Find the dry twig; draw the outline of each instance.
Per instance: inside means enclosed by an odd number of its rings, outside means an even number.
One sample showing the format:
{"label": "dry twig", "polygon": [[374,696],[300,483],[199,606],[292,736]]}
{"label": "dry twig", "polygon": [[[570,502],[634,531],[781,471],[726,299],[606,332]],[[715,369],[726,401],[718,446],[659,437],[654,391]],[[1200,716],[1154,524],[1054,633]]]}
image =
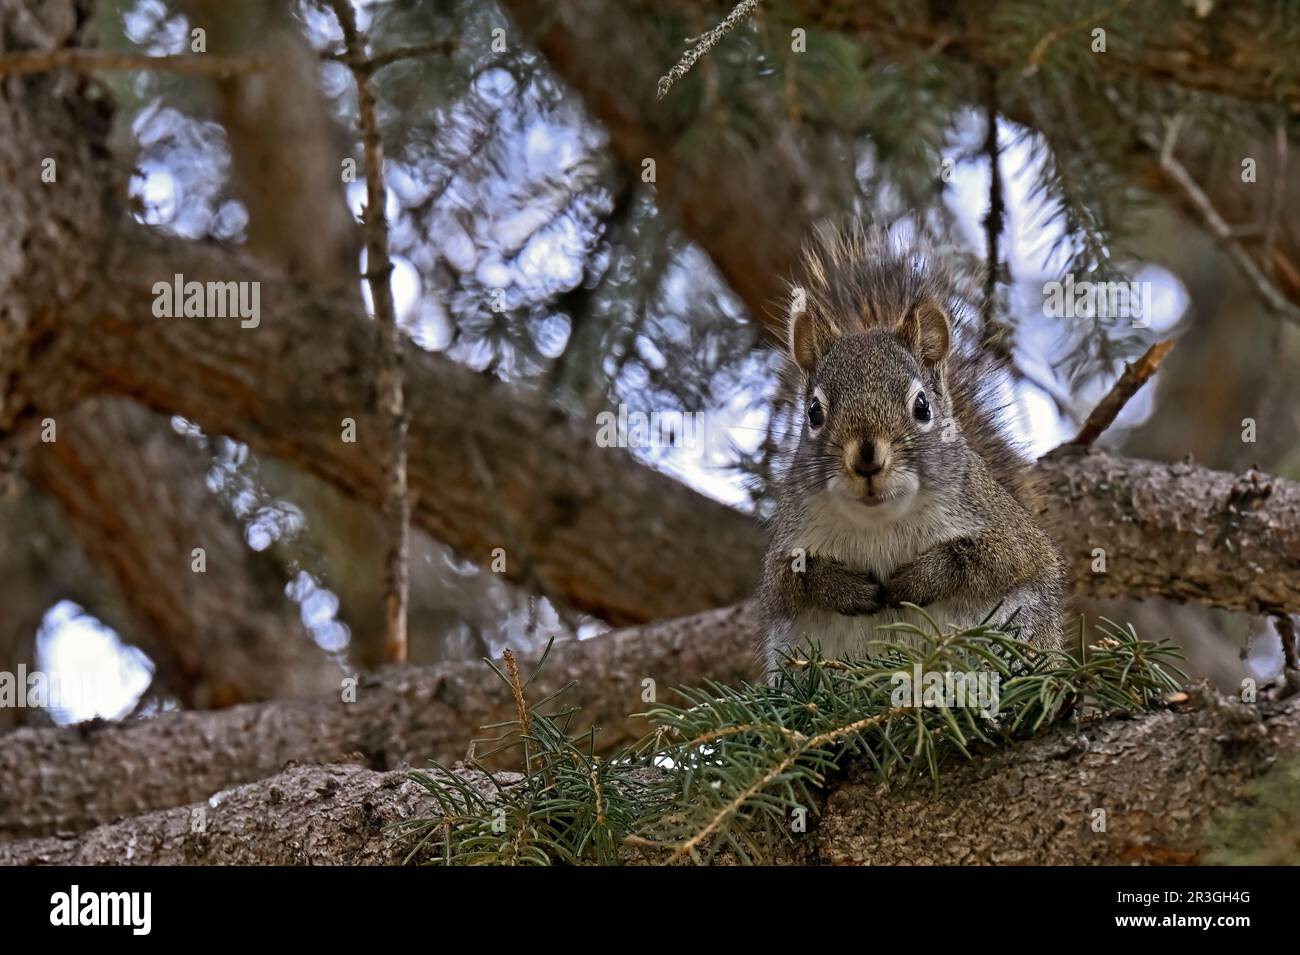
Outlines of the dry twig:
{"label": "dry twig", "polygon": [[393,268],[388,253],[389,229],[387,219],[382,147],[376,113],[376,97],[365,55],[365,42],[359,31],[350,0],[329,0],[343,33],[345,50],[341,60],[350,67],[357,87],[358,121],[362,138],[367,198],[363,219],[367,268],[364,278],[368,281],[380,342],[380,358],[377,376],[378,403],[388,425],[385,444],[383,521],[387,535],[385,603],[385,659],[400,663],[407,659],[407,614],[409,602],[409,573],[410,501],[407,472],[407,446],[408,417],[404,396],[401,331],[398,327],[390,280]]}
{"label": "dry twig", "polygon": [[1173,338],[1152,345],[1137,361],[1126,364],[1125,370],[1106,395],[1090,414],[1076,437],[1068,444],[1073,446],[1088,447],[1109,427],[1128,402],[1155,372],[1174,344]]}

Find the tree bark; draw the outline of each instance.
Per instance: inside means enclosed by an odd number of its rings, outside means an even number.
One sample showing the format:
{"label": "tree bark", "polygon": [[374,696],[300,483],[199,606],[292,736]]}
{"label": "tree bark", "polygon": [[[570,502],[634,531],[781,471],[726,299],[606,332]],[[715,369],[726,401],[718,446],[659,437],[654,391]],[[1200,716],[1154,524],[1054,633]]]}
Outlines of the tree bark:
{"label": "tree bark", "polygon": [[[328,763],[359,757],[376,770],[435,759],[446,764],[464,756],[479,727],[514,716],[511,694],[482,662],[475,661],[390,669],[326,698],[241,705],[220,711],[168,713],[146,720],[117,723],[96,722],[64,728],[22,728],[0,736],[0,840],[78,831],[124,816],[201,799],[216,790],[272,775],[291,762]],[[709,677],[728,682],[758,676],[756,623],[751,609],[744,605],[557,646],[529,693],[538,700],[574,682],[563,701],[581,707],[579,719],[601,728],[600,743],[607,750],[640,738],[646,724],[628,715],[645,710],[654,698],[668,699],[671,689]]]}
{"label": "tree bark", "polygon": [[1164,464],[1121,457],[1097,450],[1081,455],[1064,449],[1041,458],[1037,466],[1051,495],[1048,519],[1062,544],[1080,592],[1095,597],[1161,598],[1259,614],[1300,609],[1300,484],[1251,471],[1239,476],[1186,463]]}
{"label": "tree bark", "polygon": [[1279,759],[1292,758],[1300,747],[1300,697],[1281,704],[1248,704],[1203,691],[1191,694],[1191,712],[1158,712],[1131,719],[1112,719],[1075,730],[1060,729],[1038,740],[952,768],[937,794],[926,785],[879,799],[875,782],[859,781],[838,785],[830,794],[814,850],[817,861],[832,864],[1197,864],[1220,846],[1213,828],[1226,808],[1251,802],[1251,784]]}
{"label": "tree bark", "polygon": [[[770,860],[780,864],[1195,864],[1222,847],[1218,827],[1225,806],[1251,802],[1253,786],[1269,782],[1268,769],[1300,751],[1300,696],[1285,703],[1250,705],[1198,690],[1183,708],[1053,730],[1040,738],[946,767],[938,791],[923,783],[883,790],[864,765],[850,764],[844,778],[831,783],[807,833],[778,848]],[[296,768],[186,806],[154,812],[100,827],[75,838],[42,838],[0,844],[0,864],[384,864],[400,862],[416,843],[397,840],[387,824],[437,812],[435,802],[401,772],[380,773],[353,765]],[[491,784],[478,772],[469,774],[471,783],[485,793]]]}
{"label": "tree bark", "polygon": [[[54,838],[0,844],[0,864],[117,865],[375,865],[403,863],[416,843],[385,827],[437,810],[425,790],[401,772],[379,773],[354,764],[295,767],[269,779],[223,791],[190,805],[161,810],[97,828],[76,838]],[[491,785],[483,774],[461,770],[486,796]],[[412,861],[425,861],[432,851],[427,848]]]}

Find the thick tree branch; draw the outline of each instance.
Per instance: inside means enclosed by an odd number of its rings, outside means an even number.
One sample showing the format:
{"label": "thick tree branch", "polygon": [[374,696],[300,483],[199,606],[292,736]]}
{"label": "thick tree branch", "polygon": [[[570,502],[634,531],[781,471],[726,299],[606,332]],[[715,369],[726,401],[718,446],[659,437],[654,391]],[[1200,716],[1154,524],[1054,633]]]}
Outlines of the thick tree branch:
{"label": "thick tree branch", "polygon": [[1062,729],[1036,741],[953,767],[937,794],[926,785],[882,799],[870,778],[837,787],[831,794],[817,836],[814,859],[827,864],[1047,864],[1192,864],[1206,862],[1212,850],[1225,849],[1215,829],[1227,808],[1249,803],[1251,784],[1279,759],[1294,758],[1300,747],[1300,705],[1295,702],[1253,705],[1199,690],[1190,696],[1191,711],[1154,713],[1130,720],[1110,720],[1075,730]]}
{"label": "thick tree branch", "polygon": [[[1224,845],[1217,829],[1226,807],[1247,803],[1257,780],[1267,785],[1269,767],[1300,752],[1300,700],[1252,705],[1198,690],[1182,710],[1056,730],[1039,739],[947,766],[938,793],[925,783],[883,792],[866,767],[852,766],[846,780],[832,784],[808,834],[779,849],[772,861],[784,864],[1183,864],[1207,861]],[[416,843],[396,840],[389,824],[437,812],[434,801],[402,773],[379,773],[354,765],[295,768],[192,804],[154,812],[96,828],[77,838],[39,838],[0,845],[0,864],[380,864],[400,862]],[[480,772],[459,771],[485,794],[491,785]]]}
{"label": "thick tree branch", "polygon": [[[273,775],[289,763],[330,763],[358,757],[377,770],[423,764],[432,757],[447,764],[464,756],[480,726],[514,716],[510,693],[481,661],[391,669],[325,698],[242,705],[219,711],[171,713],[138,722],[85,724],[68,728],[25,728],[0,736],[0,840],[81,830],[125,816],[203,799],[217,790]],[[668,699],[672,688],[710,677],[729,682],[758,676],[756,621],[751,609],[740,606],[558,646],[529,690],[538,700],[574,681],[564,700],[581,707],[581,719],[602,727],[600,739],[605,750],[635,740],[645,732],[646,724],[628,715],[646,710],[651,699]]]}
{"label": "thick tree branch", "polygon": [[[263,781],[224,790],[194,804],[165,809],[99,827],[75,839],[51,838],[0,844],[0,864],[121,865],[395,865],[404,862],[416,844],[386,826],[437,811],[426,791],[401,772],[379,773],[354,764],[296,767]],[[494,789],[483,774],[461,771],[486,796]],[[427,850],[412,861],[424,861],[430,856]]]}
{"label": "thick tree branch", "polygon": [[[1094,597],[1159,597],[1260,614],[1300,606],[1300,484],[1253,472],[1237,475],[1201,468],[1191,463],[1165,464],[1119,457],[1097,451],[1081,454],[1067,446],[1041,459],[1037,465],[1051,494],[1049,518],[1073,571],[1079,593]],[[1105,571],[1095,572],[1098,548],[1105,552]]]}

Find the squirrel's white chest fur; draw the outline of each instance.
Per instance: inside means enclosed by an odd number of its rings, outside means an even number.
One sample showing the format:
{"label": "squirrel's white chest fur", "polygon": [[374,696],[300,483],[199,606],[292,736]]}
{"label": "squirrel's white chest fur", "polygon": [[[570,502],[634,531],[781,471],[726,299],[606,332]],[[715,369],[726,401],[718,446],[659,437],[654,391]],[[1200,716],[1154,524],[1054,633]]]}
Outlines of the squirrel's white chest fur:
{"label": "squirrel's white chest fur", "polygon": [[[979,531],[980,521],[952,506],[938,494],[922,490],[901,500],[868,508],[842,494],[833,486],[811,499],[797,536],[798,543],[810,557],[830,557],[855,570],[869,571],[886,582],[895,570],[936,545]],[[817,644],[825,657],[863,656],[870,641],[907,642],[905,634],[886,632],[874,634],[876,626],[906,621],[927,628],[923,618],[908,610],[889,610],[877,615],[850,617],[822,609],[811,609],[790,622],[786,633],[778,636],[778,643],[787,646],[810,642]],[[945,602],[925,608],[940,625],[971,626],[981,621],[991,608],[956,602]]]}

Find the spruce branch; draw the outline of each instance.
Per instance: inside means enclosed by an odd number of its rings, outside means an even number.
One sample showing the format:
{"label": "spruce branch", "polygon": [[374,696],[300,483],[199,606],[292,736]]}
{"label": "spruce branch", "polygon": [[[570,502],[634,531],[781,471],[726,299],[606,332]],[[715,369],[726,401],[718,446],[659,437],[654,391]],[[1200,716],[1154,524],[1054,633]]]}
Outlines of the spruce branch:
{"label": "spruce branch", "polygon": [[[625,835],[637,829],[643,818],[667,811],[672,792],[665,777],[624,753],[604,759],[596,754],[596,729],[577,734],[569,732],[573,709],[544,710],[567,687],[534,704],[524,698],[531,679],[522,681],[511,656],[502,670],[489,660],[484,660],[503,682],[517,705],[516,719],[489,728],[504,728],[506,732],[490,742],[508,741],[482,758],[516,747],[521,748],[520,774],[501,779],[490,799],[437,765],[439,773],[414,772],[411,776],[433,795],[440,814],[404,821],[397,831],[424,844],[431,839],[440,840],[442,851],[435,861],[447,865],[481,864],[514,865],[617,863]],[[466,764],[487,774],[495,784],[503,774],[493,774],[473,755]],[[537,668],[544,666],[554,641],[549,642]]]}
{"label": "spruce branch", "polygon": [[[440,813],[401,826],[414,837],[440,840],[442,864],[615,863],[646,855],[651,861],[707,863],[723,853],[740,862],[762,861],[778,839],[792,840],[791,819],[817,815],[828,780],[856,759],[890,785],[906,785],[924,775],[937,787],[949,760],[978,758],[980,751],[1027,737],[1067,718],[1079,720],[1149,708],[1179,688],[1176,647],[1140,640],[1131,628],[1101,621],[1096,645],[1084,650],[1085,626],[1080,620],[1078,657],[1060,650],[1036,650],[1019,641],[1008,623],[947,630],[918,608],[922,623],[890,627],[896,638],[865,660],[825,660],[815,647],[787,658],[774,684],[680,688],[681,705],[657,705],[648,713],[653,729],[642,741],[605,760],[595,756],[595,728],[575,736],[568,728],[575,711],[543,712],[545,703],[522,704],[510,726],[513,745],[525,744],[520,776],[504,781],[490,798],[444,774],[414,774],[434,796]],[[993,710],[943,698],[899,700],[898,675],[919,672],[943,681],[970,673],[996,677],[1000,692]],[[518,702],[528,684],[492,665]]]}

